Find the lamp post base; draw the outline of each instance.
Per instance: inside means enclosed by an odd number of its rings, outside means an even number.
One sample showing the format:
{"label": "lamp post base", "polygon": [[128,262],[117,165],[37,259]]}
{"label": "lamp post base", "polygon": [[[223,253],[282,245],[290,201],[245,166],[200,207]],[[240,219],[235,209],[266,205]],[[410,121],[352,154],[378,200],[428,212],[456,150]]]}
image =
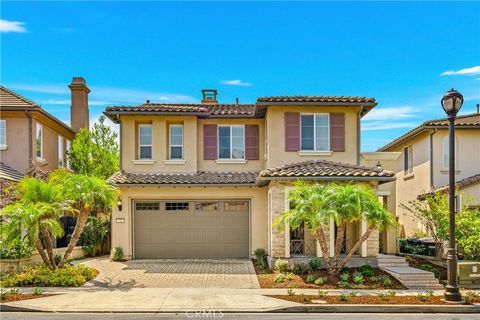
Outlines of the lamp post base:
{"label": "lamp post base", "polygon": [[447,285],[446,287],[445,285],[445,291],[444,295],[445,301],[450,302],[462,302],[460,291],[458,286]]}

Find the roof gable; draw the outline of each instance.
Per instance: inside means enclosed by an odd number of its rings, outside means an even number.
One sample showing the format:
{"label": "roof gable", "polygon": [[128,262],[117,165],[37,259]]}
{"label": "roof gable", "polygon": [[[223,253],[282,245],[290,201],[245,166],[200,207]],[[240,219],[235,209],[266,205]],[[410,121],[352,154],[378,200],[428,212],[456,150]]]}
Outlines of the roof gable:
{"label": "roof gable", "polygon": [[3,107],[12,107],[27,108],[38,107],[38,105],[37,104],[18,94],[14,92],[9,90],[3,86],[0,86],[0,106]]}

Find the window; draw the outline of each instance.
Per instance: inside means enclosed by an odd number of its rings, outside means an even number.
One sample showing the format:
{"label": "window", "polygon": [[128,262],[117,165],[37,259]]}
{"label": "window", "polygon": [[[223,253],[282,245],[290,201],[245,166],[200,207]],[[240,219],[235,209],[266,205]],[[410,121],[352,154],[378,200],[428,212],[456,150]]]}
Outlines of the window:
{"label": "window", "polygon": [[189,209],[189,203],[187,202],[166,202],[165,205],[165,210],[168,211],[188,211]]}
{"label": "window", "polygon": [[198,211],[217,211],[218,209],[218,202],[196,202],[195,205],[195,210]]}
{"label": "window", "polygon": [[330,151],[330,142],[329,115],[327,114],[301,114],[301,150],[310,151]]}
{"label": "window", "polygon": [[183,159],[183,125],[170,125],[169,127],[170,141],[170,159]]}
{"label": "window", "polygon": [[43,147],[42,134],[43,128],[41,124],[37,123],[36,124],[36,155],[37,159],[42,159],[43,157]]}
{"label": "window", "polygon": [[[444,170],[448,170],[449,168],[449,138],[450,137],[446,136],[443,139],[442,143],[443,149],[442,156],[442,169]],[[455,156],[455,168],[457,171],[458,165],[458,153],[459,155],[458,148],[458,140],[455,136],[455,151],[456,149]]]}
{"label": "window", "polygon": [[66,142],[66,152],[67,156],[66,165],[67,169],[70,169],[70,156],[69,154],[71,146],[71,141],[67,139]]}
{"label": "window", "polygon": [[404,148],[404,174],[407,175],[413,173],[413,146],[411,145],[409,146]]}
{"label": "window", "polygon": [[143,124],[139,125],[139,159],[152,159],[152,126],[149,124]]}
{"label": "window", "polygon": [[234,126],[218,126],[219,151],[218,158],[221,159],[245,159],[244,130],[244,125],[236,125]]}
{"label": "window", "polygon": [[227,211],[247,211],[248,209],[248,202],[246,201],[228,201],[230,202],[225,202],[224,206],[224,210]]}
{"label": "window", "polygon": [[0,120],[0,150],[5,150],[7,146],[6,135],[6,120]]}
{"label": "window", "polygon": [[64,140],[62,136],[58,135],[58,163],[57,163],[59,167],[64,167],[65,163],[64,143]]}
{"label": "window", "polygon": [[158,202],[136,202],[135,205],[135,209],[138,210],[159,210],[160,208],[160,203]]}

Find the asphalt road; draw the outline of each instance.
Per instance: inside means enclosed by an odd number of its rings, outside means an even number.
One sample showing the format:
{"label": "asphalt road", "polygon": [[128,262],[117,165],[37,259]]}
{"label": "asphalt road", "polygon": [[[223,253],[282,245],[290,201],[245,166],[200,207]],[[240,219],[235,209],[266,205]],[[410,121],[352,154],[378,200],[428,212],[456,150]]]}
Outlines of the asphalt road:
{"label": "asphalt road", "polygon": [[138,313],[134,314],[82,313],[60,313],[62,314],[46,313],[12,312],[13,313],[2,312],[0,316],[1,320],[58,320],[62,319],[71,320],[107,320],[146,319],[247,319],[276,320],[299,319],[344,320],[363,320],[367,319],[384,320],[402,320],[406,319],[411,320],[431,320],[463,320],[478,319],[478,315],[472,314],[338,314],[302,314],[298,313],[292,314],[231,314],[226,313],[224,314],[219,313],[213,314],[200,313],[196,314],[193,312],[186,314],[148,314]]}

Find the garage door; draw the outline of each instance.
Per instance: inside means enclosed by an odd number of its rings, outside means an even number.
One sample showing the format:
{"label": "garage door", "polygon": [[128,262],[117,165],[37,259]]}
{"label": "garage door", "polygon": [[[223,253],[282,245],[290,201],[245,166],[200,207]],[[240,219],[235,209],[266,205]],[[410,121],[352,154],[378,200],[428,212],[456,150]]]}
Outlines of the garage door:
{"label": "garage door", "polygon": [[249,258],[249,200],[219,201],[215,200],[195,201],[174,200],[166,201],[134,201],[134,254],[136,259],[149,258]]}

